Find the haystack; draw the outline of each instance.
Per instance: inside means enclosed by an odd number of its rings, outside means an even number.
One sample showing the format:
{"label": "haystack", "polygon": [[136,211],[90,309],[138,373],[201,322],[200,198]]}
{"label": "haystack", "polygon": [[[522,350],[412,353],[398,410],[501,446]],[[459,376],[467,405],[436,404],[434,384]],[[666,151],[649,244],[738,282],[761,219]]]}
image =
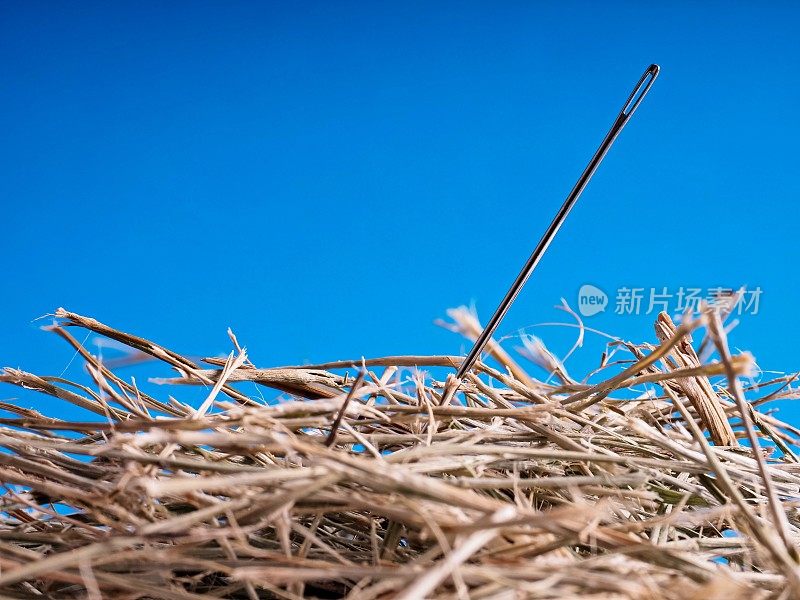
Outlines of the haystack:
{"label": "haystack", "polygon": [[[310,366],[262,368],[252,364],[234,336],[228,359],[190,359],[158,344],[60,308],[52,328],[85,362],[86,380],[77,382],[6,368],[0,381],[48,395],[46,414],[26,408],[28,396],[0,403],[0,598],[145,598],[177,600],[201,598],[503,599],[508,598],[800,598],[797,503],[800,493],[800,467],[796,452],[800,431],[764,409],[769,401],[796,397],[792,377],[751,380],[752,357],[729,352],[720,312],[710,309],[677,325],[663,313],[643,344],[615,341],[595,372],[577,379],[540,343],[526,351],[550,376],[538,379],[494,342],[448,403],[441,402],[446,379],[461,362],[460,356],[397,356],[348,360]],[[161,387],[140,385],[124,371],[88,352],[71,332],[82,328],[126,346],[139,366],[159,375],[168,365],[174,376],[155,380]],[[481,327],[470,311],[456,310],[448,326],[472,338]],[[63,419],[65,402],[87,413],[83,419]],[[188,385],[202,392],[199,401],[187,401]]]}

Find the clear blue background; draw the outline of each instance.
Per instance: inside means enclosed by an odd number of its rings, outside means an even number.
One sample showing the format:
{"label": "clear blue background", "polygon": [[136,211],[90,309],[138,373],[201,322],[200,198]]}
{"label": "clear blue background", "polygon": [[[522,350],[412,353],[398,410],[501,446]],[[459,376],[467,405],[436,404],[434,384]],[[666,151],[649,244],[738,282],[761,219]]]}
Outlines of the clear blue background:
{"label": "clear blue background", "polygon": [[[290,3],[3,3],[0,13],[0,56],[4,57],[0,194],[2,199],[0,363],[44,373],[62,373],[72,353],[33,319],[62,306],[156,340],[189,355],[209,355],[229,350],[225,329],[231,326],[260,366],[389,354],[458,353],[466,348],[459,338],[431,324],[446,308],[473,301],[486,319],[594,150],[641,72],[651,61],[662,65],[662,75],[601,169],[502,327],[501,336],[539,322],[570,320],[553,308],[563,296],[575,307],[578,287],[590,282],[610,292],[620,286],[761,286],[760,314],[744,318],[731,337],[735,346],[752,350],[763,369],[798,369],[797,178],[799,9],[790,3],[675,3],[645,7],[632,3]],[[585,322],[634,341],[652,340],[652,316],[622,317],[608,311]],[[562,354],[572,342],[572,330],[531,329]],[[598,358],[588,348],[569,363],[578,374]]]}

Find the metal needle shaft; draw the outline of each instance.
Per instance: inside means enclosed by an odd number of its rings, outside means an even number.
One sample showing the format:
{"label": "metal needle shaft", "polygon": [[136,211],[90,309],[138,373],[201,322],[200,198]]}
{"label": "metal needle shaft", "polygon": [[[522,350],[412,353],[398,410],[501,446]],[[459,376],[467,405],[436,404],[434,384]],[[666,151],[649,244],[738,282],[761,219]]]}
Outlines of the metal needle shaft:
{"label": "metal needle shaft", "polygon": [[659,66],[654,64],[649,66],[636,85],[599,147],[596,151],[520,272],[460,367],[456,375],[457,380],[461,381],[475,363],[527,280],[535,268],[588,183],[614,142],[634,113],[654,82],[659,72]]}

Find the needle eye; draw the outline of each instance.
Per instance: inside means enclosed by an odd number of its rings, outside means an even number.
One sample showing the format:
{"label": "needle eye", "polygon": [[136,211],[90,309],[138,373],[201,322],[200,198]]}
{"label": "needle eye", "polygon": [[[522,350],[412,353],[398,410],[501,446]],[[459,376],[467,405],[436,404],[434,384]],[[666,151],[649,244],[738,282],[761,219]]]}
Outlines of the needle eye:
{"label": "needle eye", "polygon": [[628,99],[621,112],[622,116],[629,117],[632,115],[647,93],[654,82],[659,73],[660,69],[659,65],[653,64],[644,73]]}

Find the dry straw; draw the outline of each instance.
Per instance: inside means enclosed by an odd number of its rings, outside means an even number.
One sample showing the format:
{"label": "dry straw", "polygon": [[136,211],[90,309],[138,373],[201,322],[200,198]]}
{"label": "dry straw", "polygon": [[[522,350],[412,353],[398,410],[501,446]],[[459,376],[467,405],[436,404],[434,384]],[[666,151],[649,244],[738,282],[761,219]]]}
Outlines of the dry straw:
{"label": "dry straw", "polygon": [[[442,403],[443,384],[430,373],[450,374],[463,358],[444,356],[391,357],[276,369],[256,369],[232,334],[234,350],[226,360],[206,359],[205,366],[157,344],[60,309],[53,330],[81,355],[91,382],[87,385],[6,368],[1,381],[52,396],[50,414],[65,414],[59,403],[69,403],[87,412],[83,421],[64,421],[5,401],[0,407],[0,480],[3,486],[0,531],[0,597],[5,598],[445,598],[799,598],[797,498],[800,494],[800,466],[794,453],[800,431],[755,407],[769,401],[796,397],[790,376],[742,386],[739,379],[753,368],[750,356],[729,353],[719,312],[709,311],[678,326],[662,313],[656,324],[658,346],[617,342],[590,381],[576,379],[540,344],[529,344],[525,353],[550,374],[540,381],[493,342],[488,346],[495,368],[479,361],[451,402]],[[135,356],[171,366],[176,377],[158,380],[173,394],[146,394],[120,369],[112,370],[80,345],[69,331],[82,328],[124,344]],[[456,309],[448,326],[474,339],[482,329],[470,311]],[[702,365],[688,338],[691,332],[720,358]],[[192,406],[180,400],[185,384],[205,387],[204,398]],[[261,394],[251,382],[283,393]]]}

